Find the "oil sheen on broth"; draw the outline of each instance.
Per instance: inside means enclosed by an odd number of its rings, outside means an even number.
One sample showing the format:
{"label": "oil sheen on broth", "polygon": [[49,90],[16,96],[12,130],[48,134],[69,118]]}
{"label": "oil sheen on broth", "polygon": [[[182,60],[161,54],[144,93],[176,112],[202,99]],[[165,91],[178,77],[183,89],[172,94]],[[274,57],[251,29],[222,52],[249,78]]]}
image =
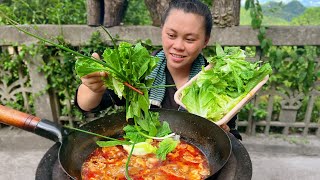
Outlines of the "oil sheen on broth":
{"label": "oil sheen on broth", "polygon": [[[199,149],[192,145],[184,141],[180,141],[180,142],[175,149],[167,155],[166,160],[162,161],[157,158],[155,154],[150,154],[139,156],[132,155],[129,164],[129,176],[134,180],[162,180],[166,179],[175,180],[185,179],[196,180],[204,179],[209,176],[210,173],[207,159]],[[117,179],[125,179],[125,165],[129,154],[124,150],[122,146],[113,146],[109,147],[97,148],[87,159],[82,166],[81,174],[83,180],[93,180],[102,179],[106,180]],[[158,141],[152,141],[153,145],[157,146]]]}

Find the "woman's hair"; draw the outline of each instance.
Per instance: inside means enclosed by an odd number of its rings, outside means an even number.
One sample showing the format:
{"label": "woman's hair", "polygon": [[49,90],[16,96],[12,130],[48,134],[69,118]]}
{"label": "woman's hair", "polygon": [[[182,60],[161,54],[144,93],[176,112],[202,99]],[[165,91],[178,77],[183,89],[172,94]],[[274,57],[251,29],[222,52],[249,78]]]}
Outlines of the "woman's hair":
{"label": "woman's hair", "polygon": [[161,21],[161,25],[163,26],[171,10],[174,9],[182,10],[187,13],[191,13],[199,15],[204,17],[205,21],[205,26],[206,36],[209,37],[210,37],[212,26],[212,17],[211,12],[207,5],[206,5],[199,0],[172,0],[169,4],[168,8],[165,11],[162,16]]}

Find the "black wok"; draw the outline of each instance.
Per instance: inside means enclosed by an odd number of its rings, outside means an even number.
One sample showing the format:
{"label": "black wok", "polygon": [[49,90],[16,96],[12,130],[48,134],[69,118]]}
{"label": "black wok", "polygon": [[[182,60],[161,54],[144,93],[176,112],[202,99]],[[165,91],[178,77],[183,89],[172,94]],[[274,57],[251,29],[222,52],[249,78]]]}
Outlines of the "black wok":
{"label": "black wok", "polygon": [[[87,157],[97,146],[95,142],[101,138],[77,131],[72,131],[72,132],[65,128],[48,120],[43,119],[0,105],[0,122],[5,124],[14,126],[34,133],[44,137],[61,143],[58,156],[60,164],[66,173],[71,177],[75,179],[81,179],[81,166]],[[226,163],[231,153],[231,143],[227,134],[217,125],[201,117],[189,113],[172,110],[157,109],[156,111],[160,113],[160,120],[164,120],[168,122],[173,132],[181,135],[181,138],[194,145],[200,149],[206,156],[208,158],[211,176],[220,170]],[[125,119],[125,112],[106,116],[90,122],[81,127],[82,129],[100,134],[105,136],[114,137],[120,137],[123,133],[123,128],[127,123]]]}

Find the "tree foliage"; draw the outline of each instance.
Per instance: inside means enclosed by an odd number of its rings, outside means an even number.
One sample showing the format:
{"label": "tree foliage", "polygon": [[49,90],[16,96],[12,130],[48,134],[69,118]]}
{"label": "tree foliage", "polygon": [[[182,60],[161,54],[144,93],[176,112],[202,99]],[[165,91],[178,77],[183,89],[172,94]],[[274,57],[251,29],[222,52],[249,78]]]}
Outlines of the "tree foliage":
{"label": "tree foliage", "polygon": [[[4,13],[7,16],[21,24],[86,24],[86,0],[26,0],[5,0],[0,6],[0,12]],[[3,18],[2,20],[0,15],[0,24],[5,24]]]}
{"label": "tree foliage", "polygon": [[123,22],[124,24],[131,25],[148,25],[152,24],[152,21],[148,10],[143,0],[129,0],[128,6],[127,8]]}
{"label": "tree foliage", "polygon": [[293,25],[320,25],[320,7],[311,7],[313,8],[308,8],[303,14],[293,19],[291,23]]}
{"label": "tree foliage", "polygon": [[[264,16],[264,20],[262,21],[262,25],[267,25],[265,26],[272,25],[280,25],[284,26],[286,25],[290,25],[290,22],[286,21],[286,20],[279,17],[276,17]],[[240,25],[251,25],[251,21],[250,12],[246,10],[244,9],[246,8],[241,8],[240,13]]]}
{"label": "tree foliage", "polygon": [[282,2],[272,2],[272,1],[263,5],[262,4],[263,13],[265,16],[269,16],[278,18],[279,17],[285,20],[289,21],[293,18],[300,15],[301,14],[305,11],[306,7],[305,7],[298,1],[292,1],[287,4],[283,4]]}

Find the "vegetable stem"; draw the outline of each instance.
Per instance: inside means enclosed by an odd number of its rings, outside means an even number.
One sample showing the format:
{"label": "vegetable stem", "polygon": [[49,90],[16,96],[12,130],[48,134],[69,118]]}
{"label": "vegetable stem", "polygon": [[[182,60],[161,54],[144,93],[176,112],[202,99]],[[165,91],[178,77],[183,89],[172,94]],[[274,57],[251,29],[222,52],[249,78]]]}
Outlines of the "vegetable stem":
{"label": "vegetable stem", "polygon": [[134,142],[132,146],[131,150],[128,156],[125,167],[125,175],[128,180],[132,180],[129,175],[129,164],[134,148],[134,147],[136,143]]}
{"label": "vegetable stem", "polygon": [[68,126],[63,126],[69,129],[74,130],[88,134],[100,137],[111,140],[116,141],[122,141],[114,138],[113,138],[105,136],[99,134],[84,130],[81,129]]}
{"label": "vegetable stem", "polygon": [[134,87],[127,82],[124,82],[123,84],[133,90],[142,95],[144,95],[144,93],[138,89]]}
{"label": "vegetable stem", "polygon": [[173,84],[171,85],[159,85],[155,86],[143,87],[137,87],[141,89],[146,89],[159,88],[171,87],[175,87],[177,85]]}
{"label": "vegetable stem", "polygon": [[113,70],[116,72],[113,68],[109,66],[105,63],[102,61],[89,57],[77,52],[63,46],[53,42],[41,37],[27,31],[22,28],[18,27],[16,22],[12,20],[10,18],[8,19],[12,26],[13,26],[20,31],[21,31],[26,34],[35,38],[42,41],[57,47],[71,53],[84,58],[92,60]]}
{"label": "vegetable stem", "polygon": [[117,49],[116,43],[114,39],[111,35],[109,31],[103,26],[101,26],[102,28],[107,34],[111,40],[113,45],[114,45],[114,48]]}

